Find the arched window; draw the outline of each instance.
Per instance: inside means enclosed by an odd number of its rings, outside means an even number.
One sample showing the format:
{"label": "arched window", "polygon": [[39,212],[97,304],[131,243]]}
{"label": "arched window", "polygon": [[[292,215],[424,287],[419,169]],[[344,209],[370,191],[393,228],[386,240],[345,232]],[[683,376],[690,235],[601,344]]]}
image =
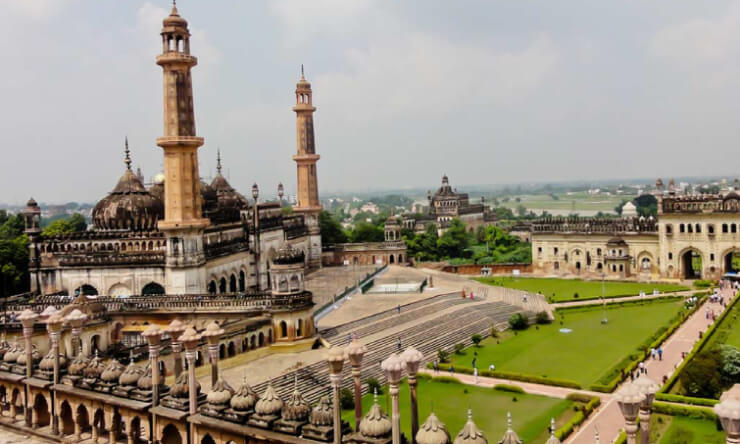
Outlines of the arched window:
{"label": "arched window", "polygon": [[680,233],[684,233],[685,231],[685,224],[680,224],[679,227],[679,231]]}
{"label": "arched window", "polygon": [[281,321],[280,324],[280,336],[283,338],[288,336],[288,331],[287,324],[285,321]]}
{"label": "arched window", "polygon": [[227,288],[227,284],[226,279],[222,277],[220,280],[219,285],[219,293],[226,293]]}
{"label": "arched window", "polygon": [[229,284],[229,290],[232,294],[233,293],[237,292],[237,280],[235,275],[233,273],[230,277]]}
{"label": "arched window", "polygon": [[142,295],[161,295],[165,294],[165,290],[163,286],[155,282],[151,282],[144,286],[142,290]]}
{"label": "arched window", "polygon": [[666,224],[665,229],[666,227],[666,234],[668,234],[668,235],[672,234],[672,224]]}
{"label": "arched window", "polygon": [[697,223],[695,226],[695,232],[697,233],[701,233],[702,231],[701,226],[702,225]]}
{"label": "arched window", "polygon": [[217,290],[217,286],[215,281],[213,280],[211,280],[208,284],[208,293],[213,295],[216,294]]}
{"label": "arched window", "polygon": [[687,224],[687,229],[688,233],[693,233],[693,228],[692,224]]}
{"label": "arched window", "polygon": [[729,232],[729,228],[728,224],[724,223],[722,225],[722,233],[727,233]]}
{"label": "arched window", "polygon": [[300,337],[303,336],[303,323],[302,319],[298,319],[297,321],[296,330],[296,336]]}
{"label": "arched window", "polygon": [[288,281],[285,277],[281,277],[280,279],[278,288],[280,292],[287,292],[288,290]]}
{"label": "arched window", "polygon": [[299,279],[297,275],[293,275],[291,278],[290,283],[290,290],[293,291],[299,291],[300,287],[300,283]]}
{"label": "arched window", "polygon": [[[244,272],[243,270],[239,272],[239,289],[240,293],[245,291],[246,283],[246,277]],[[269,283],[269,279],[268,277],[268,281]]]}

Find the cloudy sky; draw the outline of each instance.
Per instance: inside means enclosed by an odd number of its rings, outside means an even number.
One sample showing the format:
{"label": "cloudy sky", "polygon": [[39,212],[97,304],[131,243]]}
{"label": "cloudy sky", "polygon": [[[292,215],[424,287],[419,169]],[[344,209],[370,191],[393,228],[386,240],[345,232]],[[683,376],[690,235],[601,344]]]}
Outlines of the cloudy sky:
{"label": "cloudy sky", "polygon": [[[290,192],[295,188],[293,91],[302,62],[314,90],[320,186],[324,192],[382,187],[433,187],[446,172],[454,185],[693,175],[735,175],[740,114],[740,1],[538,1],[352,0],[178,1],[180,13],[191,22],[192,49],[200,64],[193,70],[197,131],[207,142],[200,151],[201,173],[206,178],[215,172],[216,147],[220,147],[231,183],[245,193],[255,180],[267,194],[282,180]],[[123,170],[123,138],[128,135],[134,161],[149,179],[161,169],[162,155],[154,140],[162,134],[161,68],[153,62],[160,49],[160,23],[169,10],[169,1],[0,0],[0,202],[21,203],[31,195],[42,202],[95,201],[111,190]]]}

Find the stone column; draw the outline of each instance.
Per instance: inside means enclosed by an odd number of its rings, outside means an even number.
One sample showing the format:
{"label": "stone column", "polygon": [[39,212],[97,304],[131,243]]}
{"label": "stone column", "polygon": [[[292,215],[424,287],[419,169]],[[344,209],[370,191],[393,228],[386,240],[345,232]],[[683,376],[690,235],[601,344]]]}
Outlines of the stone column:
{"label": "stone column", "polygon": [[92,438],[93,442],[97,444],[97,442],[99,435],[99,431],[97,426],[96,426],[94,422],[94,417],[91,429]]}
{"label": "stone column", "polygon": [[410,392],[410,406],[411,424],[412,444],[416,444],[416,435],[419,429],[419,427],[417,393],[417,374],[419,367],[423,360],[423,354],[413,347],[409,347],[401,354],[400,358],[405,362],[408,375],[408,381]]}
{"label": "stone column", "polygon": [[116,442],[116,437],[118,428],[118,424],[115,424],[112,420],[109,429],[109,444],[115,444]]}
{"label": "stone column", "polygon": [[362,361],[363,357],[367,350],[365,346],[361,344],[356,340],[353,340],[346,349],[346,353],[352,368],[352,374],[354,385],[354,399],[355,421],[355,431],[358,431],[362,416],[361,369]]}
{"label": "stone column", "polygon": [[205,337],[208,343],[208,349],[211,366],[211,387],[215,386],[218,379],[218,374],[219,342],[221,337],[224,333],[224,330],[214,321],[210,322],[201,336]]}
{"label": "stone column", "polygon": [[636,437],[638,428],[636,423],[640,405],[645,400],[645,395],[640,391],[638,387],[631,383],[626,383],[615,395],[615,397],[625,420],[625,430],[627,437],[627,444],[637,444]]}
{"label": "stone column", "polygon": [[31,427],[35,429],[36,428],[38,428],[38,415],[35,409],[32,408],[30,409],[31,413]]}
{"label": "stone column", "polygon": [[23,333],[25,345],[26,369],[25,392],[25,405],[24,414],[27,427],[28,426],[33,426],[33,423],[31,411],[32,402],[30,400],[30,392],[29,381],[32,376],[33,363],[32,360],[32,341],[33,327],[35,322],[38,318],[37,314],[29,309],[25,309],[17,319],[21,321],[23,328]]}
{"label": "stone column", "polygon": [[713,410],[719,418],[723,428],[727,432],[726,443],[729,444],[740,444],[740,401],[734,397],[727,395],[727,391],[721,398],[722,402],[714,406]]}
{"label": "stone column", "polygon": [[156,407],[158,405],[159,397],[160,374],[159,365],[159,356],[161,339],[163,332],[154,324],[150,324],[149,326],[142,334],[148,342],[148,347],[150,362],[150,366],[152,370],[152,407]]}
{"label": "stone column", "polygon": [[334,435],[333,444],[341,444],[341,435],[342,431],[341,420],[340,392],[341,376],[344,360],[344,354],[343,350],[337,347],[333,347],[329,351],[327,358],[330,374],[330,379],[332,387],[333,401],[333,429]]}
{"label": "stone column", "polygon": [[645,375],[642,375],[633,383],[645,397],[644,400],[640,403],[639,410],[639,414],[641,434],[641,443],[649,443],[650,431],[650,422],[653,402],[656,394],[660,387],[657,383]]}
{"label": "stone column", "polygon": [[75,309],[64,318],[70,325],[73,338],[72,339],[72,358],[76,357],[82,350],[80,339],[80,337],[84,323],[87,319],[89,317],[78,309]]}
{"label": "stone column", "polygon": [[81,438],[81,432],[82,434],[81,426],[79,422],[79,419],[76,412],[73,412],[74,422],[74,437],[78,442]]}
{"label": "stone column", "polygon": [[[60,364],[59,359],[59,341],[62,328],[63,319],[57,314],[52,315],[46,320],[47,328],[50,338],[52,352],[54,357],[54,362],[52,386],[59,383]],[[52,434],[57,435],[59,432],[58,421],[59,419],[56,410],[56,403],[52,398],[51,407],[51,418]]]}
{"label": "stone column", "polygon": [[174,362],[174,371],[175,379],[180,376],[183,368],[182,365],[182,344],[180,341],[180,337],[185,330],[185,326],[179,319],[175,319],[166,327],[165,332],[170,336]]}
{"label": "stone column", "polygon": [[384,372],[389,385],[389,390],[392,400],[392,440],[393,444],[401,444],[400,416],[399,399],[399,384],[402,372],[405,362],[395,353],[394,353],[381,363],[381,368]]}
{"label": "stone column", "polygon": [[197,411],[197,403],[196,384],[195,369],[196,351],[198,343],[201,338],[201,335],[197,334],[193,327],[188,327],[180,338],[184,345],[186,350],[185,354],[188,365],[188,377],[189,399],[189,414],[194,415]]}

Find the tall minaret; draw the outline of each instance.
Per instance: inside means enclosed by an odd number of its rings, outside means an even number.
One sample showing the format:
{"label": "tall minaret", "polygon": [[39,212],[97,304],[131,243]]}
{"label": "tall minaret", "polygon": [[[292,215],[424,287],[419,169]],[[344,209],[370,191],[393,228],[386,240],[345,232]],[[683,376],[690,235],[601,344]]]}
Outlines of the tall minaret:
{"label": "tall minaret", "polygon": [[293,109],[297,116],[297,153],[293,158],[297,164],[297,205],[292,209],[296,212],[304,214],[309,231],[310,248],[308,254],[308,262],[311,267],[321,267],[321,240],[318,220],[322,207],[319,201],[316,164],[320,157],[315,151],[313,114],[316,110],[312,103],[312,92],[310,83],[306,79],[301,65],[301,77],[296,86],[296,103]]}
{"label": "tall minaret", "polygon": [[155,61],[163,68],[164,80],[164,136],[157,139],[157,143],[164,151],[165,199],[165,218],[157,225],[167,236],[166,277],[166,290],[168,294],[202,293],[206,290],[202,234],[205,227],[209,225],[209,220],[202,217],[202,208],[197,149],[205,143],[202,137],[196,137],[193,100],[191,68],[197,64],[197,58],[190,54],[188,22],[180,16],[173,1],[172,13],[163,21],[162,38],[163,52]]}

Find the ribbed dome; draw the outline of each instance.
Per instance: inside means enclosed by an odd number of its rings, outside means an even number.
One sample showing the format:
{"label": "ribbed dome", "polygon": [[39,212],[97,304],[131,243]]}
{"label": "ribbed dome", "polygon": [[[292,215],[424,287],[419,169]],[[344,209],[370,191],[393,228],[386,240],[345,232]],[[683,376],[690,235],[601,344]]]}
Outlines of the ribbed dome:
{"label": "ribbed dome", "polygon": [[101,379],[106,382],[117,382],[119,378],[125,369],[123,365],[115,359],[111,359],[108,364],[105,368],[101,375]]}
{"label": "ribbed dome", "polygon": [[257,402],[255,406],[255,412],[262,415],[274,415],[279,413],[283,406],[283,402],[278,395],[270,382],[267,387],[261,398]]}
{"label": "ribbed dome", "polygon": [[237,411],[246,411],[252,409],[255,405],[259,398],[257,394],[246,381],[245,381],[231,399],[230,404],[231,408]]}
{"label": "ribbed dome", "polygon": [[96,353],[95,357],[89,362],[87,366],[83,371],[84,377],[90,379],[96,379],[100,377],[102,373],[105,369],[105,364],[101,358]]}
{"label": "ribbed dome", "polygon": [[223,379],[219,378],[207,396],[207,402],[210,404],[219,405],[223,405],[228,404],[231,399],[234,392],[233,388]]}
{"label": "ribbed dome", "polygon": [[321,397],[318,403],[312,410],[310,416],[310,423],[315,426],[331,426],[333,423],[333,408],[329,400],[329,397],[325,395]]}
{"label": "ribbed dome", "polygon": [[248,203],[246,198],[235,190],[219,172],[210,185],[210,187],[215,193],[216,203],[215,208],[211,210],[208,214],[209,219],[215,223],[220,223],[237,222],[241,220],[241,211],[248,207]]}
{"label": "ribbed dome", "polygon": [[433,412],[432,412],[416,434],[416,442],[419,444],[449,444],[451,440],[450,436],[445,426],[436,416]]}
{"label": "ribbed dome", "polygon": [[134,363],[132,358],[130,363],[121,374],[118,381],[120,385],[129,386],[135,386],[140,378],[144,375],[144,369],[140,366]]}
{"label": "ribbed dome", "polygon": [[[137,383],[137,387],[141,389],[147,390],[151,390],[153,387],[152,368],[148,363],[146,367],[143,371],[142,376],[138,379]],[[164,386],[164,377],[160,374],[159,382],[160,387]]]}
{"label": "ribbed dome", "polygon": [[296,387],[286,403],[285,404],[282,409],[282,418],[286,420],[301,421],[308,419],[311,409],[310,405],[308,403],[303,397]]}
{"label": "ribbed dome", "polygon": [[[32,349],[31,357],[32,355],[32,362],[35,363],[39,362],[42,358],[34,346]],[[20,365],[25,365],[26,363],[26,356],[25,350],[16,358],[16,363]]]}
{"label": "ribbed dome", "polygon": [[359,427],[359,431],[363,436],[373,438],[380,438],[388,436],[391,432],[392,428],[392,423],[388,416],[381,408],[377,401],[377,393],[375,396],[374,403],[369,411],[361,421]]}
{"label": "ribbed dome", "polygon": [[502,438],[499,442],[499,444],[523,444],[523,441],[521,440],[513,429],[512,424],[511,415],[509,411],[507,414],[507,430]]}
{"label": "ribbed dome", "polygon": [[468,420],[462,430],[459,432],[454,441],[454,444],[488,444],[487,440],[482,433],[475,424],[472,419],[472,414],[469,410],[468,415]]}
{"label": "ribbed dome", "polygon": [[68,369],[68,374],[74,376],[82,376],[83,372],[89,363],[89,359],[80,352],[71,363]]}
{"label": "ribbed dome", "polygon": [[187,28],[188,22],[183,18],[179,14],[177,9],[175,5],[173,5],[170,15],[163,20],[163,27],[180,27]]}
{"label": "ribbed dome", "polygon": [[[54,367],[54,355],[53,350],[50,349],[46,356],[40,361],[39,366],[40,370],[52,371]],[[67,359],[61,352],[59,355],[59,362],[60,368],[64,368],[67,364]]]}
{"label": "ribbed dome", "polygon": [[10,347],[5,354],[3,358],[4,362],[11,363],[15,363],[17,359],[23,351],[23,349],[18,343],[17,338]]}
{"label": "ribbed dome", "polygon": [[126,138],[125,147],[125,159],[126,169],[112,192],[97,203],[92,212],[93,223],[96,229],[104,230],[123,229],[137,231],[147,231],[156,229],[157,221],[164,217],[164,208],[163,199],[155,197],[147,191],[140,179],[131,169],[131,160],[129,155],[128,142]]}
{"label": "ribbed dome", "polygon": [[[186,372],[182,372],[172,387],[170,391],[171,396],[178,398],[186,398],[189,396],[188,373]],[[196,378],[195,384],[196,394],[199,394],[201,387],[199,383]]]}

